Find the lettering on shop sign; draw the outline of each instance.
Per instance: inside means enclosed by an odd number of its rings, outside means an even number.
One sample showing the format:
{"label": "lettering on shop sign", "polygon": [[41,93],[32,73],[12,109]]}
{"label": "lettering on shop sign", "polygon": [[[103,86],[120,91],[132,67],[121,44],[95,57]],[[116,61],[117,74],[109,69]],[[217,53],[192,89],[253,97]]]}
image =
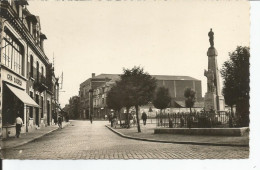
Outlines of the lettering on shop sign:
{"label": "lettering on shop sign", "polygon": [[7,79],[10,81],[14,82],[14,83],[19,85],[22,86],[22,81],[20,79],[16,79],[18,78],[11,76],[13,75],[7,74]]}

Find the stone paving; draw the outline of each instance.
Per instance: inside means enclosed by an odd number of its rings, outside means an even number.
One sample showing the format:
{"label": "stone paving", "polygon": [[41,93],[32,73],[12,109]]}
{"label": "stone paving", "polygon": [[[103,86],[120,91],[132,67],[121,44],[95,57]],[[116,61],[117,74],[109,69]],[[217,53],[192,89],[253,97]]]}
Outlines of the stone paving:
{"label": "stone paving", "polygon": [[173,144],[150,142],[132,140],[123,138],[115,134],[105,127],[106,121],[95,121],[91,125],[89,121],[72,121],[70,125],[66,128],[57,130],[45,136],[27,144],[14,148],[1,150],[1,157],[4,159],[75,159],[244,159],[249,157],[249,148],[247,147],[210,146],[204,146],[180,144]]}

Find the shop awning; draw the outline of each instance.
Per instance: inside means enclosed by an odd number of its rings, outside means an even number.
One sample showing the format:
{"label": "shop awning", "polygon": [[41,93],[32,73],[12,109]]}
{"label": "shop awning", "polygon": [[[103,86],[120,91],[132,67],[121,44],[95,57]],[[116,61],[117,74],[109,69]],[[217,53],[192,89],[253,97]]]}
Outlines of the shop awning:
{"label": "shop awning", "polygon": [[13,95],[15,95],[25,104],[28,106],[37,107],[39,108],[39,106],[26,92],[17,88],[13,87],[9,85],[6,86],[15,94]]}

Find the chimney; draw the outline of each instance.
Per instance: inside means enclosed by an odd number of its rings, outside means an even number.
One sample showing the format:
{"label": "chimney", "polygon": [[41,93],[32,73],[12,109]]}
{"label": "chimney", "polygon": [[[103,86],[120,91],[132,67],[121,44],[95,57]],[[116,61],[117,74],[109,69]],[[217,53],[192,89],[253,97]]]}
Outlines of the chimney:
{"label": "chimney", "polygon": [[96,77],[95,76],[95,73],[92,73],[92,78]]}

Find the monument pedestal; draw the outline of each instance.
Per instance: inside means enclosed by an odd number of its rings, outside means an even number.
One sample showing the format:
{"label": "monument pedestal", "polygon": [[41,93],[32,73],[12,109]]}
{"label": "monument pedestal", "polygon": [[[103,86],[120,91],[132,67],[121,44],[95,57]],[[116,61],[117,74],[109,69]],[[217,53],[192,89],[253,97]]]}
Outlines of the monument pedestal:
{"label": "monument pedestal", "polygon": [[212,92],[207,92],[205,95],[204,101],[205,101],[204,105],[205,109],[205,111],[217,110],[217,98],[216,94],[215,94]]}
{"label": "monument pedestal", "polygon": [[218,107],[218,111],[225,111],[225,101],[224,96],[217,96]]}
{"label": "monument pedestal", "polygon": [[213,111],[211,110],[218,111],[225,111],[225,101],[223,96],[218,96],[212,92],[207,92],[205,95],[204,101],[205,99],[204,108],[205,106],[205,111]]}

